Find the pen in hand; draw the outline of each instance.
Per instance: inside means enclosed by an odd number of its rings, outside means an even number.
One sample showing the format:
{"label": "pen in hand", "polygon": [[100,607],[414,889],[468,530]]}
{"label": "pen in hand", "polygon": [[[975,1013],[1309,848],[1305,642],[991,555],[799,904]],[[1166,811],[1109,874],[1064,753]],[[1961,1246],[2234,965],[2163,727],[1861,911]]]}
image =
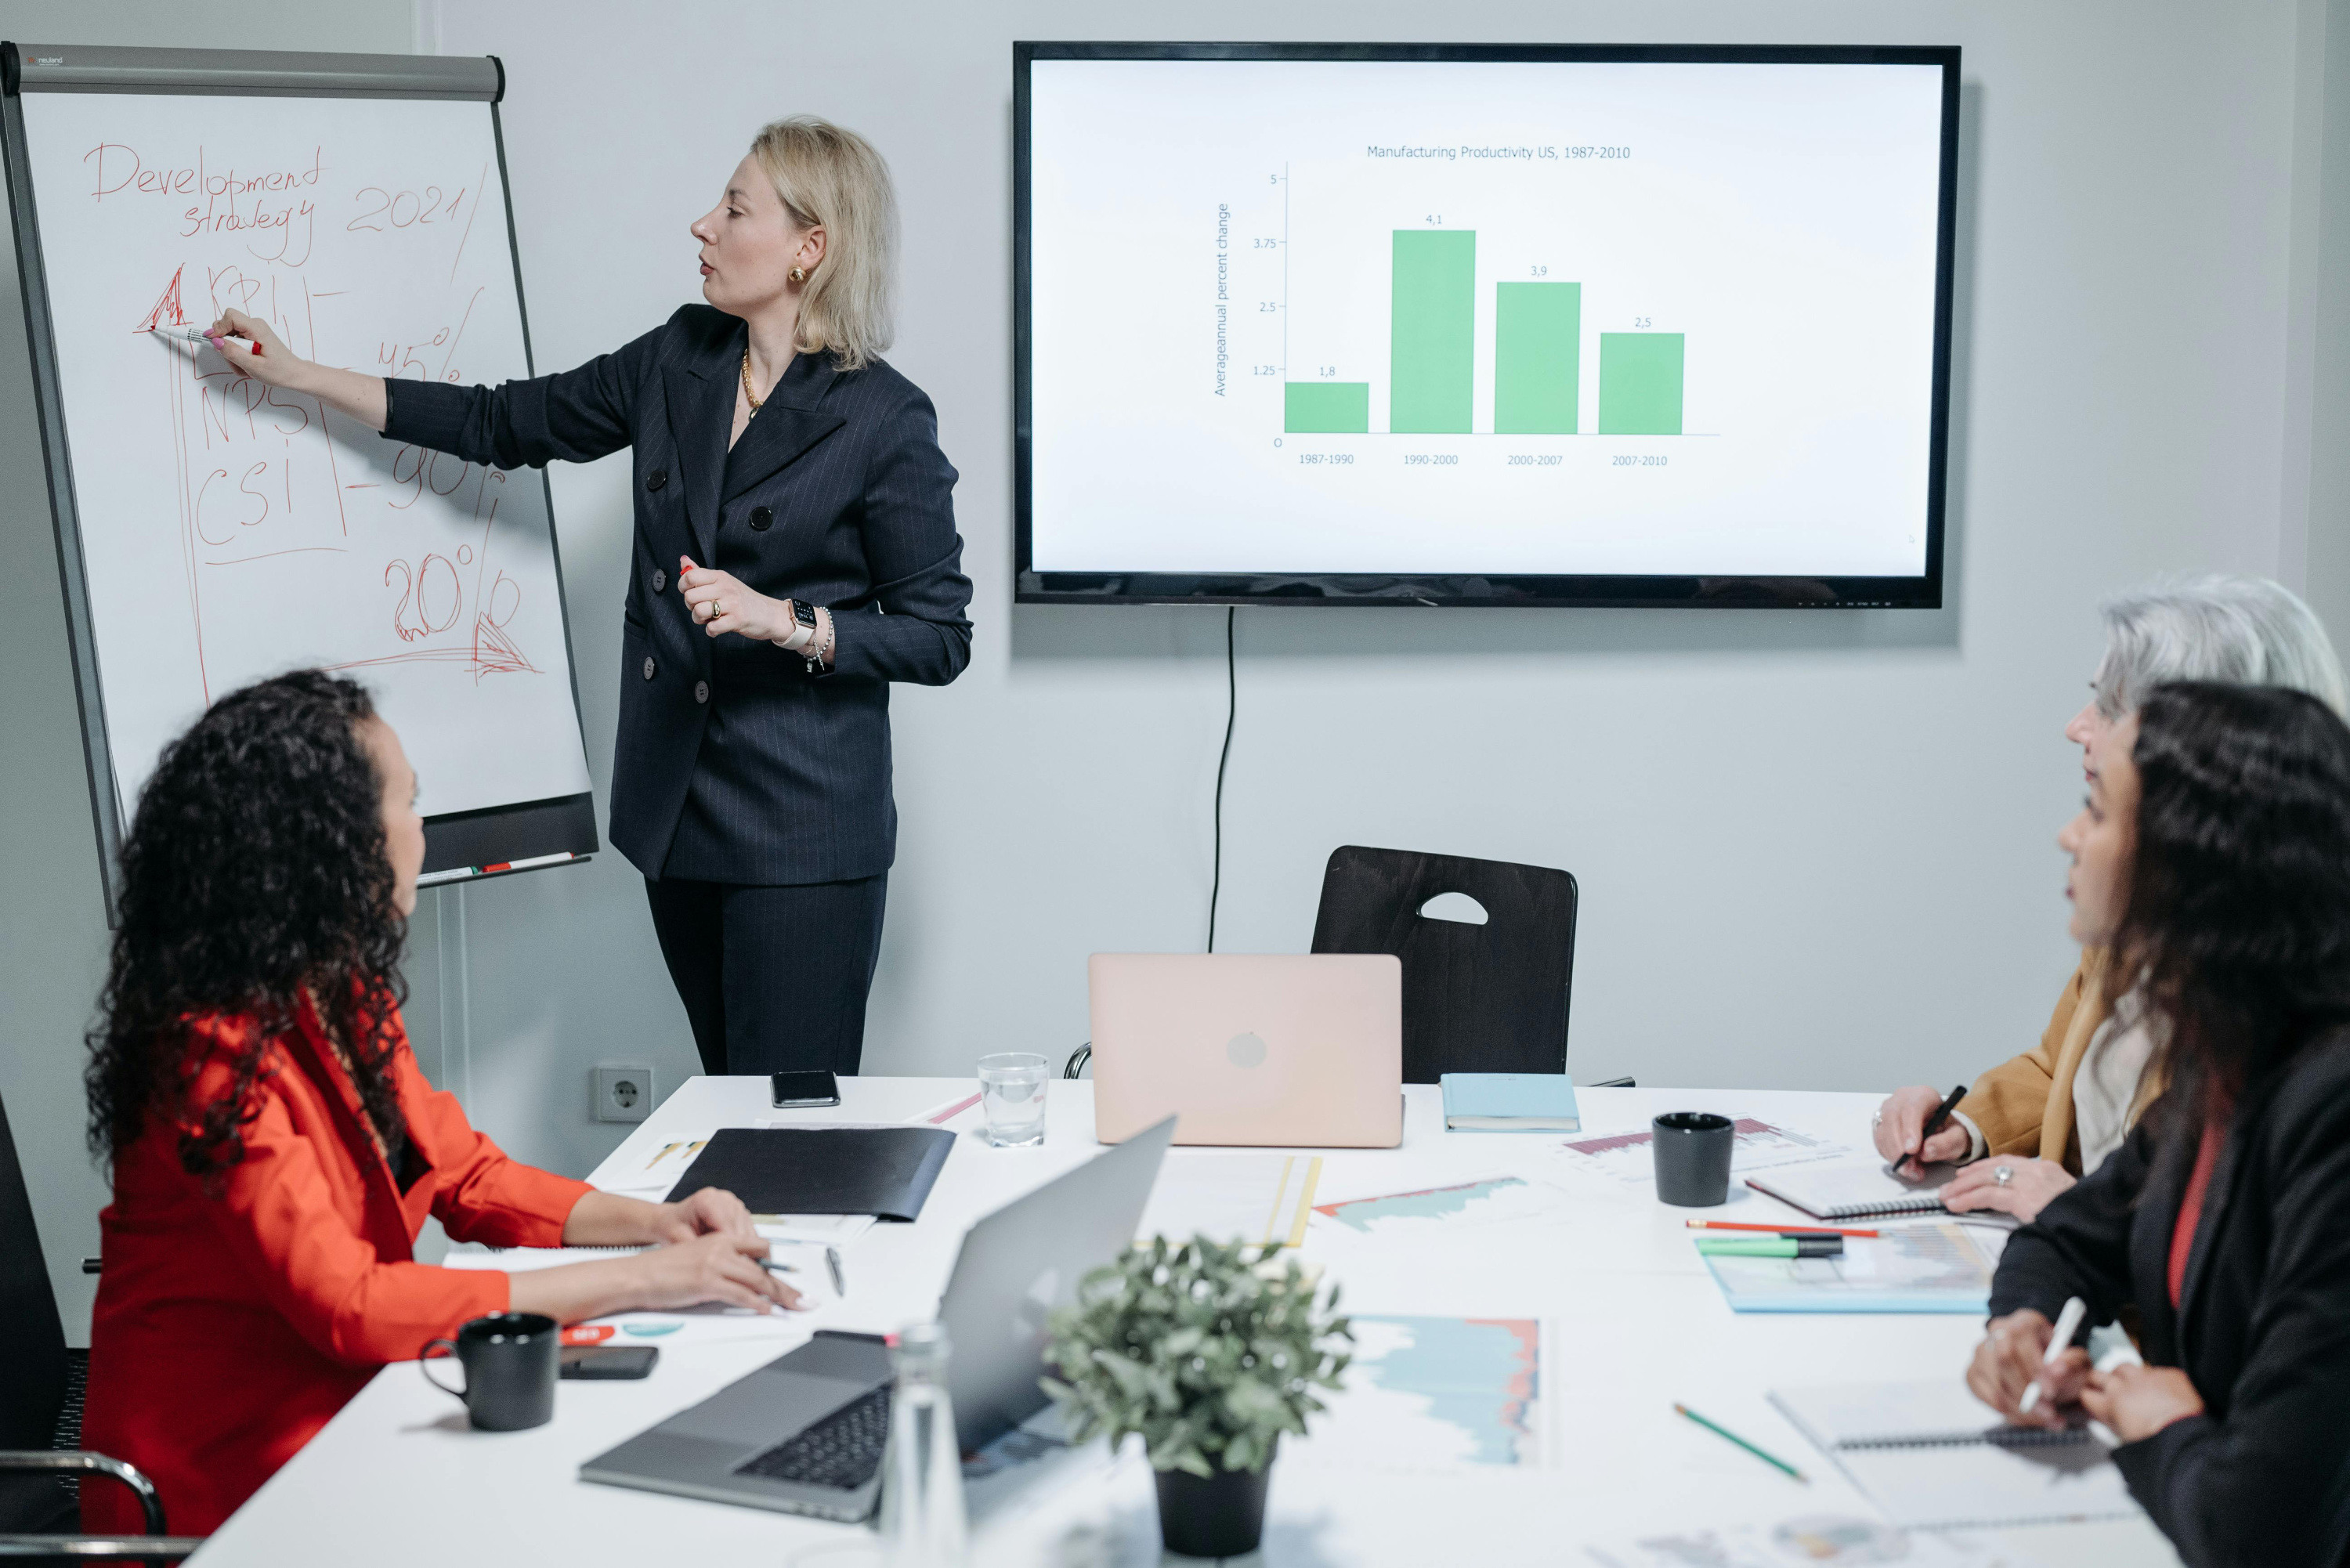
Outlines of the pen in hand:
{"label": "pen in hand", "polygon": [[2042,1378],[2047,1369],[2054,1366],[2070,1345],[2086,1313],[2085,1299],[2075,1296],[2068,1299],[2062,1309],[2043,1358],[2041,1374],[2035,1375],[2019,1400],[2018,1413],[2030,1416],[2040,1401],[2043,1389]]}
{"label": "pen in hand", "polygon": [[1947,1125],[1958,1104],[1967,1093],[1968,1085],[1961,1084],[1952,1089],[1944,1100],[1921,1126],[1917,1151],[1904,1157],[1896,1166],[1907,1166],[1921,1175],[1925,1166],[1924,1146]]}
{"label": "pen in hand", "polygon": [[[837,1296],[846,1297],[845,1275],[838,1249],[831,1245],[825,1248],[827,1269]],[[788,1273],[800,1272],[796,1266],[770,1260],[760,1260],[761,1266],[771,1272]]]}

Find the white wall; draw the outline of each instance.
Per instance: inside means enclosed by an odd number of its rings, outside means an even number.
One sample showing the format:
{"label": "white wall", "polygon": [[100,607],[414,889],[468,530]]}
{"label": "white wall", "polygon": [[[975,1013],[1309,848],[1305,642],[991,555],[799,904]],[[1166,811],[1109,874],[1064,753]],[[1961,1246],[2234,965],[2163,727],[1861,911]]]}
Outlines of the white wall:
{"label": "white wall", "polygon": [[[530,316],[541,368],[570,365],[656,324],[696,289],[686,233],[764,118],[814,109],[868,132],[894,161],[906,213],[905,310],[895,362],[937,400],[978,596],[974,662],[956,686],[897,697],[901,848],[866,1058],[874,1072],[959,1072],[987,1049],[1067,1050],[1086,1035],[1082,959],[1091,950],[1197,947],[1209,888],[1209,799],[1222,722],[1222,611],[1010,607],[1009,44],[1017,36],[1957,42],[1967,49],[1948,609],[1934,613],[1268,610],[1241,616],[1241,713],[1227,798],[1222,947],[1303,950],[1327,851],[1352,841],[1565,866],[1584,891],[1570,1064],[1586,1079],[1634,1072],[1646,1082],[1859,1087],[1966,1076],[2033,1039],[2068,966],[2053,836],[2077,791],[2060,733],[2095,656],[2098,596],[2168,569],[2337,570],[2350,614],[2350,548],[2334,543],[2350,486],[2322,432],[2350,408],[2350,287],[2323,276],[2350,211],[2321,195],[2350,174],[2350,29],[2322,25],[2342,0],[2084,0],[2061,7],[1830,0],[1309,5],[935,4],[779,7],[585,0],[419,0],[420,47],[503,57],[511,83],[504,114]],[[411,1020],[429,1071],[469,1084],[475,1117],[523,1157],[580,1171],[624,1131],[588,1119],[586,1070],[597,1061],[651,1060],[671,1088],[694,1059],[629,867],[610,855],[586,867],[496,881],[464,894],[470,1053],[436,961],[454,898],[427,898]],[[0,900],[0,1094],[40,1143],[36,1188],[55,1262],[88,1251],[98,1189],[78,1159],[75,1048],[103,950],[44,498],[22,485],[9,493],[0,596],[0,871],[17,896]],[[623,461],[554,475],[596,779],[608,783],[629,512]],[[286,47],[389,47],[381,7],[268,29]],[[0,440],[26,475],[36,453],[18,372],[7,377]],[[209,2],[247,44],[285,7]],[[139,36],[174,44],[216,29],[183,22]]]}
{"label": "white wall", "polygon": [[[906,310],[895,361],[937,400],[978,592],[974,663],[958,685],[897,698],[903,836],[867,1057],[875,1070],[955,1072],[989,1048],[1068,1049],[1086,1035],[1081,959],[1093,949],[1195,947],[1209,888],[1209,799],[1222,712],[1222,611],[1010,607],[1009,42],[1022,36],[1956,41],[1966,47],[1967,88],[1949,609],[1834,614],[1254,609],[1241,618],[1241,718],[1230,783],[1223,936],[1237,949],[1303,949],[1326,853],[1352,840],[1565,866],[1584,889],[1570,1063],[1586,1077],[1856,1087],[1964,1075],[2034,1038],[2068,966],[2054,835],[2077,791],[2061,730],[2096,655],[2096,597],[2165,569],[2280,566],[2299,14],[2291,0],[2218,5],[1540,4],[1090,5],[993,3],[881,7],[674,7],[650,49],[640,7],[590,0],[468,0],[421,14],[442,51],[501,54],[512,82],[504,115],[531,316],[543,364],[572,364],[656,324],[695,289],[686,223],[702,210],[763,118],[813,109],[868,131],[895,162],[907,220]],[[576,1112],[585,1065],[639,1042],[672,1075],[691,1061],[630,872],[613,862],[472,892],[474,1075],[480,1111],[535,1155],[577,1163],[610,1139]],[[621,461],[555,475],[595,758],[608,762],[629,509]]]}
{"label": "white wall", "polygon": [[[2308,597],[2337,635],[2350,625],[2350,0],[2302,0],[2301,48],[2304,80],[2314,71],[2332,88],[2303,109],[2297,177],[2294,306],[2309,331],[2293,335],[2293,348],[2307,378],[2307,417],[2290,426],[2287,438],[2307,452],[2304,552]],[[2288,445],[2288,478],[2298,477],[2300,452]]]}

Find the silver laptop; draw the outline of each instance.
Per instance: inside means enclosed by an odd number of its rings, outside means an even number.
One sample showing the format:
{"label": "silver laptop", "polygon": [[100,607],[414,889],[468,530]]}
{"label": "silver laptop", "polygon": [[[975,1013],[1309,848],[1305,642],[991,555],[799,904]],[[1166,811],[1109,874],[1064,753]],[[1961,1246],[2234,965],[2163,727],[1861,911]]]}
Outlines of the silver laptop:
{"label": "silver laptop", "polygon": [[[584,1480],[852,1521],[868,1517],[879,1498],[892,1375],[887,1345],[879,1336],[819,1330],[811,1342],[581,1466]],[[938,1312],[950,1337],[949,1385],[962,1451],[972,1453],[1042,1408],[1047,1401],[1039,1386],[1048,1314],[1069,1301],[1084,1273],[1114,1259],[1132,1240],[1174,1129],[1171,1118],[979,1220],[965,1236]]]}

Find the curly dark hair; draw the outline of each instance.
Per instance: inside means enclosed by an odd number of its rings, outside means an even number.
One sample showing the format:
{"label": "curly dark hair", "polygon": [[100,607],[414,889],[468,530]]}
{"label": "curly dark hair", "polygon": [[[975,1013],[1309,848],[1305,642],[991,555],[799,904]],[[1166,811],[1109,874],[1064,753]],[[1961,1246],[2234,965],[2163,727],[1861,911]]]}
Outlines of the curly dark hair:
{"label": "curly dark hair", "polygon": [[2118,972],[2144,986],[2150,1012],[2164,1023],[2160,1064],[2172,1087],[2165,1115],[2192,1127],[2224,1118],[2247,1090],[2285,1064],[2324,1027],[2350,1019],[2350,728],[2319,700],[2293,690],[2186,681],[2157,687],[2141,707],[2134,759],[2140,781],[2133,871],[2114,946]]}
{"label": "curly dark hair", "polygon": [[[406,1135],[389,1067],[397,1009],[406,995],[397,967],[405,937],[380,814],[380,777],[359,734],[376,710],[363,687],[315,670],[262,680],[223,698],[166,749],[143,790],[121,857],[120,916],[86,1075],[92,1151],[111,1161],[130,1147],[152,1115],[179,1125],[178,1156],[188,1172],[212,1180],[243,1158],[242,1129],[258,1114],[255,1090],[270,1044],[296,1028],[300,994],[307,989],[350,1060],[364,1108],[397,1168]],[[192,1104],[192,1077],[203,1059],[194,1025],[208,1014],[251,1021],[226,1094]]]}

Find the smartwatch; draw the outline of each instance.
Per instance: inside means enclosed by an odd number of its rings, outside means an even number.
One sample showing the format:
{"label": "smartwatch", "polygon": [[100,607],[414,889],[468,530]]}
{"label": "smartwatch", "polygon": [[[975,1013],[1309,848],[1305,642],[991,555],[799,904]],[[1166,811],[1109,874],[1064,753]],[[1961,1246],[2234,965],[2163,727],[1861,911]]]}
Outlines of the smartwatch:
{"label": "smartwatch", "polygon": [[810,604],[795,598],[790,601],[795,629],[781,644],[786,650],[801,653],[812,673],[819,664],[817,651],[821,639],[821,630],[816,609]]}

